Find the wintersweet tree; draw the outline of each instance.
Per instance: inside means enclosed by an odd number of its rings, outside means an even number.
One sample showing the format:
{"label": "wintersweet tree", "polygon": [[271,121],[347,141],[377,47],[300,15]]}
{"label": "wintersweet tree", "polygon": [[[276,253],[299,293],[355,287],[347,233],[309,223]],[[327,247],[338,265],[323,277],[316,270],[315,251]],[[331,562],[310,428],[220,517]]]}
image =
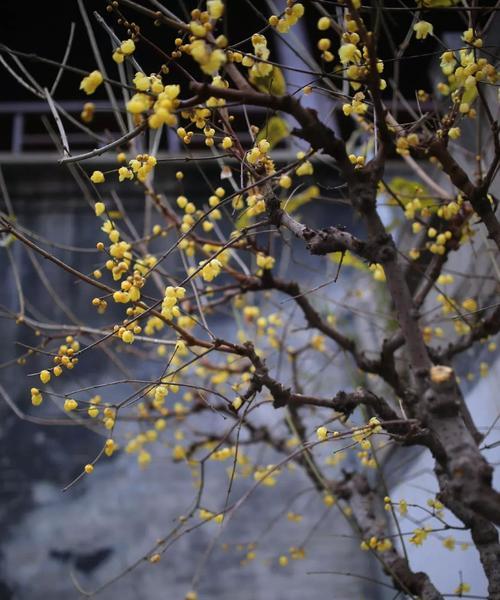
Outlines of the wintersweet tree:
{"label": "wintersweet tree", "polygon": [[[103,435],[102,449],[69,485],[77,485],[117,452],[125,452],[144,469],[153,460],[172,460],[191,471],[196,489],[192,498],[179,498],[179,518],[125,574],[142,562],[159,563],[180,538],[208,526],[216,542],[258,486],[267,486],[270,500],[291,521],[301,520],[290,499],[279,497],[280,480],[286,471],[303,471],[330,514],[339,513],[348,520],[363,552],[371,553],[400,597],[431,599],[467,595],[471,587],[454,570],[448,552],[458,544],[475,546],[488,583],[489,598],[500,598],[500,502],[487,452],[495,422],[479,423],[463,394],[465,380],[487,375],[495,356],[500,310],[497,300],[500,231],[494,187],[500,161],[495,30],[497,6],[451,0],[420,0],[403,3],[318,0],[253,6],[262,26],[234,39],[230,25],[245,3],[213,0],[198,3],[112,0],[93,24],[79,1],[97,69],[87,73],[67,59],[60,63],[1,45],[1,54],[16,82],[48,102],[58,136],[61,170],[69,168],[83,187],[82,200],[95,214],[96,263],[94,272],[81,272],[17,220],[9,202],[0,218],[5,248],[22,245],[79,281],[74,294],[88,293],[96,317],[90,322],[43,322],[31,308],[29,288],[12,261],[4,285],[15,286],[19,304],[2,311],[33,335],[33,346],[16,359],[24,371],[26,393],[34,407],[24,412],[2,387],[2,396],[24,418],[75,420]],[[386,464],[410,446],[431,453],[436,484],[425,505],[392,496],[385,483]],[[80,79],[82,118],[70,120],[35,70],[39,64],[53,65],[56,77]],[[431,537],[440,539],[450,586],[439,590],[427,573],[415,569],[406,547],[424,545]],[[106,348],[107,379],[82,388],[73,380],[91,355]],[[112,137],[94,125],[95,107],[85,96],[107,94],[120,133]],[[142,236],[119,196],[125,188],[143,197],[150,224]],[[228,481],[218,498],[205,494],[205,472],[210,461],[223,461]],[[78,155],[68,144],[67,128],[75,126],[100,140],[95,149]],[[155,184],[155,175],[175,164],[177,197],[167,197]],[[283,568],[306,555],[307,548],[298,546],[272,559]],[[179,140],[185,159],[164,153],[164,132]],[[399,83],[410,68],[415,81],[427,70],[428,89]],[[114,169],[88,167],[104,154],[117,156]],[[457,33],[453,47],[440,35],[450,18]],[[103,27],[113,48],[97,45],[93,27]],[[347,226],[337,225],[339,204],[353,214]],[[307,23],[315,29],[298,44],[296,31]],[[262,548],[251,546],[244,560],[253,560]],[[198,575],[185,599],[197,598]],[[72,297],[58,297],[57,304],[72,307]],[[191,177],[205,191],[193,193]],[[213,162],[210,178],[202,169]]]}

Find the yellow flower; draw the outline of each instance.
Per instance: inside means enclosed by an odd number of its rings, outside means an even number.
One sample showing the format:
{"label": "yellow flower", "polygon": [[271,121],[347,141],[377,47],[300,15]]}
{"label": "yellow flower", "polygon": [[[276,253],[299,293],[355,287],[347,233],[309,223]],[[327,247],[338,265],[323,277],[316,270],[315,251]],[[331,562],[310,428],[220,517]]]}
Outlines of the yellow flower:
{"label": "yellow flower", "polygon": [[138,71],[133,79],[133,82],[137,90],[144,92],[148,90],[151,84],[150,78],[143,73]]}
{"label": "yellow flower", "polygon": [[118,64],[122,64],[124,62],[124,58],[125,58],[122,52],[117,49],[112,55],[112,60]]}
{"label": "yellow flower", "polygon": [[88,102],[84,104],[83,109],[80,116],[83,122],[88,123],[90,123],[93,119],[94,115],[95,107],[94,103],[90,102]]}
{"label": "yellow flower", "polygon": [[120,183],[126,179],[133,179],[134,176],[132,171],[126,167],[120,167],[118,170],[119,179]]}
{"label": "yellow flower", "polygon": [[268,270],[272,269],[273,268],[275,263],[275,259],[273,257],[264,255],[263,253],[258,253],[257,256],[256,261],[258,266],[263,269]]}
{"label": "yellow flower", "polygon": [[190,53],[193,58],[200,66],[203,72],[209,75],[212,75],[218,71],[226,62],[226,55],[224,51],[218,48],[212,51],[212,50],[203,39],[194,40],[190,45]]}
{"label": "yellow flower", "polygon": [[335,503],[335,497],[331,494],[327,494],[323,496],[323,503],[326,505],[324,506],[330,507],[334,505]]}
{"label": "yellow flower", "polygon": [[148,466],[152,459],[151,454],[147,451],[143,449],[139,453],[137,459],[138,465],[142,468],[144,468]]}
{"label": "yellow flower", "polygon": [[324,16],[319,19],[317,23],[317,27],[320,31],[324,31],[328,29],[329,28],[331,23],[329,17]]}
{"label": "yellow flower", "polygon": [[304,161],[295,171],[296,175],[301,176],[312,175],[314,172],[314,168],[311,162],[309,161]]}
{"label": "yellow flower", "polygon": [[280,187],[285,188],[283,189],[288,189],[290,188],[292,184],[292,180],[290,176],[285,174],[280,177],[279,182]]}
{"label": "yellow flower", "polygon": [[40,380],[41,380],[43,384],[45,384],[49,382],[51,378],[51,375],[49,371],[47,370],[42,370],[40,374]]}
{"label": "yellow flower", "polygon": [[413,28],[416,34],[416,39],[420,40],[421,39],[425,39],[428,35],[433,33],[433,24],[423,20],[416,23]]}
{"label": "yellow flower", "polygon": [[134,335],[131,330],[126,330],[122,335],[122,341],[128,344],[129,344],[133,343],[134,339]]}
{"label": "yellow flower", "polygon": [[326,427],[322,426],[321,426],[317,428],[316,433],[318,440],[323,441],[327,439],[328,435],[328,431]]}
{"label": "yellow flower", "polygon": [[187,456],[183,447],[179,445],[174,446],[174,447],[172,451],[172,455],[173,459],[177,461],[182,460]]}
{"label": "yellow flower", "polygon": [[75,411],[78,406],[78,404],[76,400],[72,399],[66,399],[64,403],[64,410],[67,412]]}
{"label": "yellow flower", "polygon": [[463,593],[468,593],[471,589],[470,585],[464,582],[462,582],[454,591],[455,594],[460,595],[465,594]]}
{"label": "yellow flower", "polygon": [[462,302],[462,305],[465,310],[469,312],[474,312],[477,310],[478,306],[476,301],[472,298],[468,298]]}
{"label": "yellow flower", "polygon": [[39,406],[42,402],[43,399],[40,390],[36,388],[31,388],[31,401],[34,406]]}
{"label": "yellow flower", "polygon": [[454,53],[449,50],[444,52],[441,56],[440,66],[444,75],[448,76],[452,74],[457,63]]}
{"label": "yellow flower", "polygon": [[222,0],[207,0],[207,10],[211,19],[219,19],[223,15],[224,9],[224,5]]}
{"label": "yellow flower", "polygon": [[443,541],[443,546],[449,550],[452,551],[455,549],[456,543],[455,539],[451,536],[446,538]]}
{"label": "yellow flower", "polygon": [[403,516],[407,514],[408,512],[408,505],[406,501],[404,499],[399,502],[399,511],[401,516]]}
{"label": "yellow flower", "polygon": [[95,70],[88,75],[88,76],[84,77],[80,84],[80,88],[88,95],[93,94],[99,85],[103,82],[103,77],[99,70]]}
{"label": "yellow flower", "polygon": [[94,468],[92,464],[86,464],[84,468],[85,473],[90,474],[94,471]]}
{"label": "yellow flower", "polygon": [[359,49],[355,45],[351,43],[346,43],[348,44],[344,44],[340,47],[338,52],[340,60],[342,64],[346,64],[350,62],[355,62],[356,60],[361,58],[361,53]]}
{"label": "yellow flower", "polygon": [[191,32],[195,37],[202,38],[206,36],[207,31],[205,27],[200,23],[196,21],[191,21],[189,25]]}
{"label": "yellow flower", "polygon": [[454,127],[450,129],[448,133],[449,138],[454,139],[454,140],[459,138],[461,134],[461,131],[459,127]]}
{"label": "yellow flower", "polygon": [[425,540],[427,539],[428,535],[431,530],[428,526],[423,528],[416,528],[413,533],[413,535],[409,540],[409,542],[417,546],[418,546],[422,545]]}
{"label": "yellow flower", "polygon": [[473,42],[474,36],[474,32],[472,28],[468,28],[463,34],[462,39],[469,44]]}
{"label": "yellow flower", "polygon": [[146,94],[138,93],[133,95],[131,99],[126,104],[127,111],[133,114],[139,114],[148,110],[151,104],[150,98]]}
{"label": "yellow flower", "polygon": [[94,208],[96,216],[99,216],[104,213],[105,209],[105,207],[104,203],[100,202],[96,202],[94,206]]}
{"label": "yellow flower", "polygon": [[208,282],[212,281],[216,277],[217,277],[220,272],[222,267],[222,263],[217,259],[213,259],[209,261],[203,261],[199,264],[202,266],[201,273],[203,279]]}
{"label": "yellow flower", "polygon": [[124,41],[120,44],[120,49],[121,53],[127,56],[132,54],[135,50],[135,44],[133,40],[129,39]]}
{"label": "yellow flower", "polygon": [[102,183],[105,181],[105,177],[103,173],[101,171],[95,170],[92,174],[90,178],[93,183],[97,184]]}

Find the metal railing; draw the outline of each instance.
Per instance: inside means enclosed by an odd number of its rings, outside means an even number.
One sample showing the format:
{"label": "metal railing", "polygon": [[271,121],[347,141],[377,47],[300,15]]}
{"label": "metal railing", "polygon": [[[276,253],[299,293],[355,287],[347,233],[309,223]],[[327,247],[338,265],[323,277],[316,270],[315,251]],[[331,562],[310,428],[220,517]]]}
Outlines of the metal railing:
{"label": "metal railing", "polygon": [[[54,142],[44,121],[46,119],[53,124],[52,114],[47,103],[43,101],[23,101],[21,102],[0,102],[0,152],[13,154],[12,158],[28,153],[55,152]],[[96,148],[122,136],[117,130],[112,108],[108,101],[94,101],[94,122],[99,125],[92,136],[86,129],[93,131],[92,124],[82,123],[80,116],[85,101],[77,100],[57,101],[57,107],[66,130],[70,149],[79,151]],[[161,135],[161,152],[180,153],[182,149],[182,143],[174,129],[165,127]],[[257,107],[249,111],[250,119],[260,114],[259,120],[263,119],[264,109]],[[244,143],[248,140],[249,135],[242,126],[237,132]],[[231,107],[231,113],[243,113],[241,107]],[[191,146],[196,147],[196,140]]]}

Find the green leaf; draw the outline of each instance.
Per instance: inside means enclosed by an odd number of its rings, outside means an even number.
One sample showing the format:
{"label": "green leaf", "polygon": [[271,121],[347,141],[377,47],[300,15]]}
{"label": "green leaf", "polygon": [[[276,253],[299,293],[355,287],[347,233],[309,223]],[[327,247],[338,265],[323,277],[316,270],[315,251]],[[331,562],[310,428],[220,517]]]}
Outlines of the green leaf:
{"label": "green leaf", "polygon": [[297,210],[300,207],[309,202],[320,195],[320,189],[315,185],[311,185],[306,189],[302,192],[293,196],[290,200],[285,203],[283,207],[286,212],[290,214]]}
{"label": "green leaf", "polygon": [[342,258],[342,254],[337,252],[328,255],[329,259],[338,265],[342,259],[342,267],[351,267],[361,271],[368,272],[369,270],[368,266],[364,262],[354,255],[347,250]]}
{"label": "green leaf", "polygon": [[[403,177],[394,177],[387,183],[390,189],[398,198],[401,204],[405,207],[408,202],[412,201],[416,198],[420,198],[422,206],[427,206],[431,207],[435,204],[427,188],[419,182],[414,181]],[[396,205],[396,201],[390,193],[389,193],[382,184],[380,191],[385,195],[389,204]]]}
{"label": "green leaf", "polygon": [[287,90],[286,81],[280,67],[273,66],[273,68],[267,76],[256,76],[253,70],[250,71],[249,81],[261,92],[280,96],[285,94]]}
{"label": "green leaf", "polygon": [[263,139],[267,139],[270,144],[271,149],[284,139],[289,136],[289,129],[287,123],[282,117],[277,116],[273,116],[268,119],[266,123],[259,132],[257,136],[257,143]]}
{"label": "green leaf", "polygon": [[443,7],[447,7],[455,5],[458,2],[455,0],[417,0],[416,4],[420,7],[430,8]]}

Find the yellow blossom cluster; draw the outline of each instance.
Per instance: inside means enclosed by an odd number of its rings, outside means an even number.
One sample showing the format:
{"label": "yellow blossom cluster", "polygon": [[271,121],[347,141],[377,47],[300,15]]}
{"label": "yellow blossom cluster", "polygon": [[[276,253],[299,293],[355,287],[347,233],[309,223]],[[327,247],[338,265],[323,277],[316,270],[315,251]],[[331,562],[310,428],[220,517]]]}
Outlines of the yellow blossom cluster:
{"label": "yellow blossom cluster", "polygon": [[348,41],[343,43],[340,47],[338,52],[340,61],[343,65],[347,65],[351,63],[358,63],[361,59],[361,52],[356,45],[359,41],[359,36],[356,32],[352,34],[349,34],[348,40],[352,40],[354,38],[356,42]]}
{"label": "yellow blossom cluster", "polygon": [[92,122],[94,116],[95,110],[95,104],[91,102],[86,102],[83,106],[82,113],[81,111],[80,117],[81,119],[84,123],[88,123]]}
{"label": "yellow blossom cluster", "polygon": [[360,545],[361,549],[366,551],[371,550],[379,552],[384,552],[390,550],[393,546],[391,540],[387,538],[379,539],[373,535],[369,540],[363,540]]}
{"label": "yellow blossom cluster", "polygon": [[223,513],[221,513],[217,514],[203,508],[199,508],[199,518],[204,521],[215,520],[213,521],[219,524],[223,522],[224,517]]}
{"label": "yellow blossom cluster", "polygon": [[413,532],[413,534],[408,541],[416,546],[421,546],[427,538],[429,534],[432,530],[432,528],[426,526],[422,528],[416,528]]}
{"label": "yellow blossom cluster", "polygon": [[142,93],[135,93],[126,104],[127,111],[134,115],[138,115],[147,111],[151,108],[152,103],[152,99],[149,95]]}
{"label": "yellow blossom cluster", "polygon": [[447,220],[451,220],[460,212],[463,200],[461,196],[458,196],[456,201],[452,201],[444,205],[439,207],[437,211],[437,215],[443,219]]}
{"label": "yellow blossom cluster", "polygon": [[100,71],[94,69],[88,76],[84,77],[80,84],[80,89],[84,91],[88,96],[94,93],[96,89],[100,86],[103,81],[103,77]]}
{"label": "yellow blossom cluster", "polygon": [[[136,158],[129,161],[129,170],[122,166],[119,170],[119,177],[120,181],[127,179],[132,179],[134,175],[136,176],[139,181],[144,182],[149,174],[152,172],[157,163],[157,159],[153,156],[146,154],[138,154]],[[126,169],[127,173],[124,173]]]}
{"label": "yellow blossom cluster", "polygon": [[199,263],[199,266],[201,266],[201,274],[204,281],[210,282],[218,276],[221,271],[223,264],[217,259],[213,259],[209,260],[204,260]]}
{"label": "yellow blossom cluster", "polygon": [[135,335],[141,333],[142,329],[139,325],[132,323],[120,327],[116,325],[114,326],[115,335],[121,339],[125,343],[130,344],[134,343]]}
{"label": "yellow blossom cluster", "polygon": [[266,211],[266,206],[264,198],[261,193],[253,193],[248,195],[246,202],[248,209],[246,213],[249,217],[253,217]]}
{"label": "yellow blossom cluster", "polygon": [[261,484],[269,487],[273,487],[277,482],[276,477],[280,474],[280,469],[277,469],[273,464],[256,468],[253,476],[255,481],[259,481]]}
{"label": "yellow blossom cluster", "polygon": [[171,320],[171,319],[179,317],[181,313],[178,305],[178,301],[184,299],[186,291],[184,287],[180,287],[166,286],[165,293],[161,308],[161,314],[167,319]]}
{"label": "yellow blossom cluster", "polygon": [[235,456],[236,452],[236,448],[232,447],[225,447],[220,449],[213,452],[210,456],[211,460],[218,461],[224,461],[230,458]]}
{"label": "yellow blossom cluster", "polygon": [[223,49],[219,48],[214,48],[203,39],[196,39],[190,43],[187,51],[198,64],[204,73],[210,75],[215,75],[227,61],[226,55]]}
{"label": "yellow blossom cluster", "polygon": [[62,374],[64,368],[71,370],[75,367],[78,362],[78,358],[76,356],[80,349],[80,343],[72,336],[67,336],[64,343],[60,345],[56,354],[53,359],[55,366],[52,371],[56,377]]}
{"label": "yellow blossom cluster", "polygon": [[269,270],[273,268],[275,263],[275,258],[270,256],[267,256],[263,253],[259,252],[257,255],[256,259],[257,265],[261,268],[265,270]]}
{"label": "yellow blossom cluster", "polygon": [[360,168],[364,166],[365,164],[365,156],[361,155],[350,154],[348,157],[350,161],[355,167],[356,168]]}
{"label": "yellow blossom cluster", "polygon": [[99,407],[100,402],[101,404],[101,397],[100,395],[96,395],[90,399],[90,404],[87,410],[88,417],[95,418],[99,415],[100,412]]}
{"label": "yellow blossom cluster", "polygon": [[[415,218],[417,212],[420,212],[420,215],[424,218],[429,217],[431,213],[428,207],[424,206],[420,198],[417,197],[410,201],[406,203],[404,212],[405,216],[409,221]],[[417,231],[413,233],[417,233],[421,230],[417,227]]]}
{"label": "yellow blossom cluster", "polygon": [[396,152],[403,156],[409,156],[411,147],[416,147],[420,142],[419,135],[415,133],[411,133],[407,135],[401,135],[397,138],[396,143]]}
{"label": "yellow blossom cluster", "polygon": [[136,48],[135,44],[133,39],[128,39],[121,42],[120,46],[115,49],[112,56],[113,60],[118,64],[123,64],[125,57],[129,56],[133,54]]}
{"label": "yellow blossom cluster", "polygon": [[302,161],[300,165],[295,169],[295,174],[299,176],[303,176],[312,175],[314,172],[314,168],[312,164],[309,160],[303,160],[305,157],[305,152],[301,151],[296,154],[297,159]]}
{"label": "yellow blossom cluster", "polygon": [[362,115],[366,113],[368,109],[368,105],[364,102],[365,98],[365,94],[362,92],[357,92],[354,96],[351,103],[347,103],[343,104],[342,108],[343,112],[346,116],[350,116],[351,114]]}
{"label": "yellow blossom cluster", "polygon": [[253,79],[254,78],[265,77],[271,74],[273,66],[267,62],[269,58],[270,51],[267,45],[267,40],[265,36],[261,34],[253,34],[251,39],[254,57],[247,55],[242,58],[242,65],[249,68],[249,77]]}
{"label": "yellow blossom cluster", "polygon": [[333,62],[334,58],[334,54],[330,51],[331,45],[331,40],[328,38],[322,38],[318,40],[317,45],[318,48],[321,52],[321,58],[326,62]]}
{"label": "yellow blossom cluster", "polygon": [[178,105],[179,104],[178,97],[180,93],[180,85],[165,85],[162,91],[158,93],[156,100],[153,105],[153,114],[149,115],[148,122],[149,126],[153,129],[157,129],[163,125],[166,125],[172,127],[177,124],[177,118],[174,112]]}
{"label": "yellow blossom cluster", "polygon": [[34,387],[30,389],[31,395],[31,402],[33,406],[38,406],[42,403],[43,399],[42,395],[39,389]]}
{"label": "yellow blossom cluster", "polygon": [[446,252],[446,245],[448,241],[452,238],[452,232],[448,230],[438,233],[436,229],[430,226],[427,231],[427,235],[432,241],[426,243],[426,246],[432,254],[444,255]]}
{"label": "yellow blossom cluster", "polygon": [[249,164],[253,166],[259,166],[264,167],[267,175],[272,175],[275,171],[275,165],[268,155],[271,146],[267,139],[264,138],[257,143],[246,155],[246,159]]}
{"label": "yellow blossom cluster", "polygon": [[[485,57],[479,57],[477,49],[482,48],[482,39],[476,38],[473,29],[468,29],[463,35],[464,41],[474,48],[462,48],[457,52],[450,50],[445,51],[441,56],[440,66],[443,73],[447,78],[447,83],[441,82],[438,86],[438,91],[445,95],[451,94],[452,99],[457,105],[461,114],[470,118],[475,118],[476,112],[472,105],[477,96],[477,83],[483,81],[495,85],[498,80],[498,71]],[[460,128],[453,128],[450,138],[455,139],[460,135]]]}
{"label": "yellow blossom cluster", "polygon": [[279,33],[288,33],[291,29],[305,13],[304,5],[294,0],[287,0],[287,7],[284,14],[281,18],[273,14],[269,19],[269,23],[273,28],[274,26]]}
{"label": "yellow blossom cluster", "polygon": [[[80,350],[80,344],[71,336],[67,336],[65,344],[60,345],[57,354],[54,355],[53,361],[55,365],[52,370],[52,373],[57,377],[63,373],[63,366],[69,370],[73,369],[78,362],[78,358],[74,355]],[[45,384],[49,383],[51,379],[51,371],[45,369],[40,372],[39,377],[42,383]],[[33,405],[41,404],[42,398],[39,394],[37,388],[32,388],[31,392]]]}

